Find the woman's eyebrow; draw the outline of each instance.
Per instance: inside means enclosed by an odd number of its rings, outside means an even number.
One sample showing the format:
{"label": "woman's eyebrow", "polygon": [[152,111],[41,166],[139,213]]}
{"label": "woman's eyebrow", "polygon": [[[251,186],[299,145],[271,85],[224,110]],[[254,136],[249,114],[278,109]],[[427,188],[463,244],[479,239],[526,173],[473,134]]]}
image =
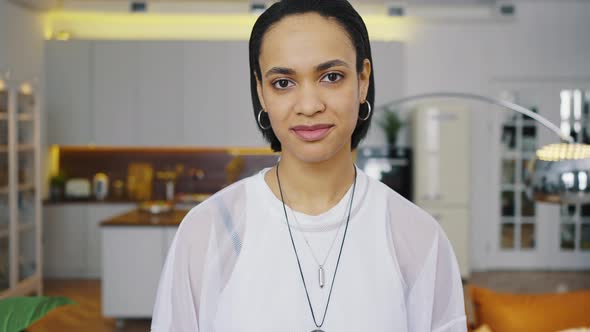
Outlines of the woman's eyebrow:
{"label": "woman's eyebrow", "polygon": [[[336,58],[335,60],[330,60],[315,66],[315,71],[318,72],[326,70],[332,67],[341,66],[349,68],[351,67],[345,62]],[[293,69],[282,67],[273,67],[265,73],[265,78],[273,74],[288,75],[292,75],[296,73]]]}
{"label": "woman's eyebrow", "polygon": [[296,72],[292,69],[283,67],[274,67],[272,68],[266,72],[264,76],[267,77],[274,74],[287,75],[292,75]]}
{"label": "woman's eyebrow", "polygon": [[331,60],[320,64],[315,67],[315,71],[317,72],[326,70],[332,67],[341,66],[343,66],[349,68],[351,67],[345,62],[341,60],[337,59],[333,60]]}

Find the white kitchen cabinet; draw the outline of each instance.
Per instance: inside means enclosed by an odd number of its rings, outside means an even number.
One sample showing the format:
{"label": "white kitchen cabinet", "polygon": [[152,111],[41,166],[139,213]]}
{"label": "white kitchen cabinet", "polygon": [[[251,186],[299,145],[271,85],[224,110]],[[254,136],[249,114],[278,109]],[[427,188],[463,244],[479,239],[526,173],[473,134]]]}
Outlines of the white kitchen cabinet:
{"label": "white kitchen cabinet", "polygon": [[[204,42],[186,43],[183,83],[180,87],[184,92],[184,103],[183,108],[184,112],[184,144],[192,146],[225,146],[229,145],[226,121],[230,112],[227,107],[229,99],[234,99],[234,92],[229,89],[229,82],[236,79],[234,73],[227,73],[227,42],[215,41],[202,41]],[[247,85],[247,81],[241,83]],[[245,67],[240,70],[247,70]]]}
{"label": "white kitchen cabinet", "polygon": [[102,253],[103,263],[102,286],[102,314],[106,317],[127,318],[135,318],[150,317],[155,301],[158,283],[165,257],[164,242],[165,237],[163,227],[151,226],[102,226]]}
{"label": "white kitchen cabinet", "polygon": [[[88,144],[124,146],[165,146],[174,145],[197,146],[267,146],[257,128],[253,114],[249,82],[248,43],[243,41],[93,41],[72,40],[67,42],[47,41],[46,61],[48,124],[49,142],[64,145],[84,145]],[[384,59],[398,59],[402,49],[389,43],[377,43],[376,48]],[[393,83],[383,81],[377,86],[388,86],[390,91],[397,91],[400,86],[399,70],[387,67],[388,77],[396,77]],[[379,142],[373,136],[370,132],[368,142]]]}
{"label": "white kitchen cabinet", "polygon": [[91,82],[92,92],[92,121],[96,145],[126,146],[138,144],[137,126],[138,118],[138,42],[126,41],[95,41],[92,57],[92,78]]}
{"label": "white kitchen cabinet", "polygon": [[87,238],[88,234],[87,215],[87,207],[82,204],[72,204],[70,205],[62,205],[46,206],[44,209],[44,273],[46,277],[53,278],[77,278],[84,277],[87,273],[87,263],[88,251]]}
{"label": "white kitchen cabinet", "polygon": [[238,41],[240,42],[227,42],[225,47],[227,48],[226,67],[227,74],[224,76],[232,79],[226,79],[226,83],[224,90],[231,93],[231,98],[227,98],[225,130],[227,137],[227,144],[231,146],[267,146],[258,127],[253,112],[250,89],[249,61],[248,42]]}
{"label": "white kitchen cabinet", "polygon": [[46,80],[46,97],[45,106],[47,114],[46,118],[48,123],[47,138],[48,144],[73,145],[85,145],[91,143],[94,139],[94,128],[92,124],[91,98],[92,94],[91,83],[91,54],[93,50],[93,43],[89,41],[77,41],[64,42],[60,41],[49,41],[45,42]]}
{"label": "white kitchen cabinet", "polygon": [[85,278],[100,279],[102,270],[100,223],[112,217],[129,211],[134,209],[136,205],[132,203],[126,204],[103,204],[89,205],[87,211],[87,227],[86,241],[87,245]]}
{"label": "white kitchen cabinet", "polygon": [[138,62],[137,83],[138,87],[137,128],[137,141],[138,145],[155,146],[181,145],[183,138],[183,90],[182,86],[183,74],[184,43],[167,41],[145,41],[138,44]]}
{"label": "white kitchen cabinet", "polygon": [[100,222],[135,208],[135,204],[131,203],[119,204],[97,204],[71,203],[44,206],[44,243],[45,247],[44,256],[45,260],[44,269],[46,276],[54,278],[65,278],[100,279],[102,270],[101,265],[102,261],[101,257]]}

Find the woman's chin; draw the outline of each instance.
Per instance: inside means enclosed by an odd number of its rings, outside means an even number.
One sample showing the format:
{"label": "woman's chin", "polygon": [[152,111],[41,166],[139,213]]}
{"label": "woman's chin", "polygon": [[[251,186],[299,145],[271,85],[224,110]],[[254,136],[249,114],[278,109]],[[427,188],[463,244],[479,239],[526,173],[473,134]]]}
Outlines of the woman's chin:
{"label": "woman's chin", "polygon": [[341,152],[342,148],[330,147],[323,144],[317,144],[316,146],[312,145],[300,147],[295,151],[291,154],[297,159],[302,162],[309,163],[319,163],[327,161],[334,158]]}

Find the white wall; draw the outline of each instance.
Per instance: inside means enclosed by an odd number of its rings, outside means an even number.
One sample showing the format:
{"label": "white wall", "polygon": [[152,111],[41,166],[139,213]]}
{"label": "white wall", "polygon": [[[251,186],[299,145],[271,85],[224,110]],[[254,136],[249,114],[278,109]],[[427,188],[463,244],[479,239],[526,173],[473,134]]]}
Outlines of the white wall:
{"label": "white wall", "polygon": [[443,89],[451,89],[483,93],[487,92],[490,80],[494,78],[509,77],[531,78],[581,76],[590,75],[590,64],[587,59],[590,54],[590,1],[581,1],[563,0],[561,1],[521,1],[516,3],[517,12],[514,19],[490,21],[456,22],[424,22],[417,24],[410,41],[406,45],[407,81],[407,93],[415,93]]}
{"label": "white wall", "polygon": [[[516,14],[514,19],[478,21],[422,21],[416,25],[413,35],[405,45],[406,81],[406,93],[411,94],[444,90],[470,92],[495,96],[494,83],[500,81],[520,81],[540,82],[566,80],[582,80],[590,76],[590,2],[580,0],[546,1],[516,1]],[[498,162],[497,157],[488,153],[492,143],[489,139],[491,118],[489,108],[483,105],[473,105],[482,111],[473,113],[473,129],[469,138],[472,142],[472,192],[471,196],[472,214],[472,265],[475,270],[485,268],[485,261],[490,245],[490,234],[496,231],[494,217],[497,207],[489,204],[492,197],[498,193],[490,189],[490,166]]]}

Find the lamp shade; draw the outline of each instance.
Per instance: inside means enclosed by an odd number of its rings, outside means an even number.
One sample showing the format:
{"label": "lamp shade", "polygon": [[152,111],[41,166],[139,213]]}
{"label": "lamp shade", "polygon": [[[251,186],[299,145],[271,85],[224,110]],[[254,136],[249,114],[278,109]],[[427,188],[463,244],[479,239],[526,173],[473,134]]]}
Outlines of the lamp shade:
{"label": "lamp shade", "polygon": [[565,143],[547,145],[536,151],[535,159],[528,166],[525,182],[527,185],[527,193],[529,197],[537,201],[553,203],[571,204],[582,203],[590,203],[590,145],[585,144]]}

